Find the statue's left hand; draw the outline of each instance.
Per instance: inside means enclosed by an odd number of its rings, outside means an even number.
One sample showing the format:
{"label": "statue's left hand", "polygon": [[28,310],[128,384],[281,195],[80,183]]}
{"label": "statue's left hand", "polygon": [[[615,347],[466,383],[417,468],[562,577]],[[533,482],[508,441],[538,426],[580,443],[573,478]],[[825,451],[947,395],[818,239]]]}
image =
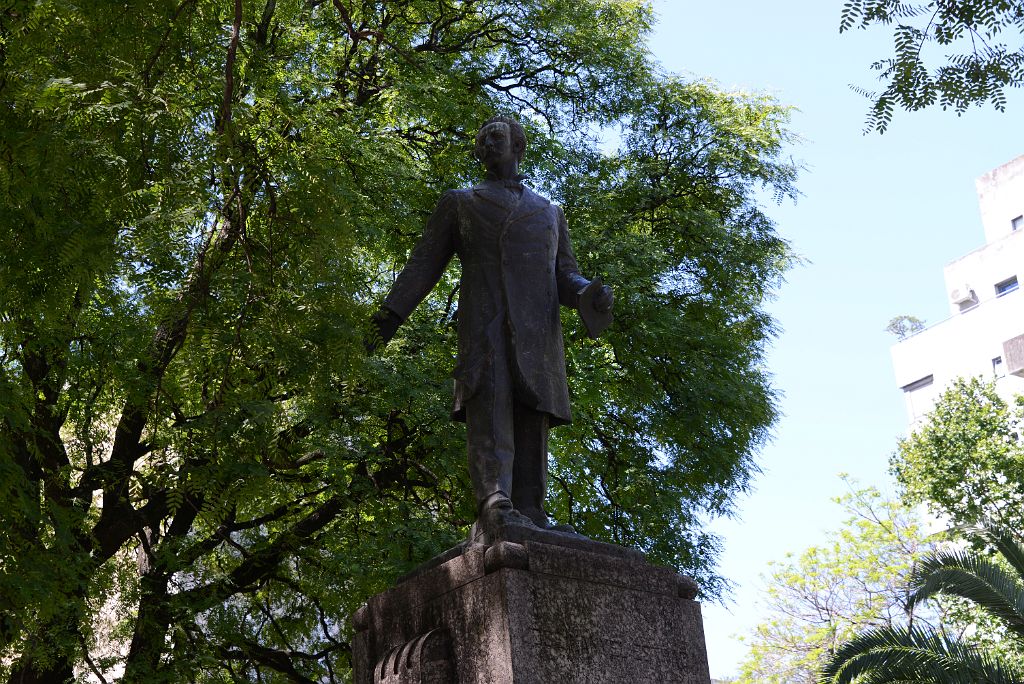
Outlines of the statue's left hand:
{"label": "statue's left hand", "polygon": [[604,285],[594,299],[594,309],[601,313],[606,313],[612,309],[614,302],[614,295],[612,290],[609,286]]}

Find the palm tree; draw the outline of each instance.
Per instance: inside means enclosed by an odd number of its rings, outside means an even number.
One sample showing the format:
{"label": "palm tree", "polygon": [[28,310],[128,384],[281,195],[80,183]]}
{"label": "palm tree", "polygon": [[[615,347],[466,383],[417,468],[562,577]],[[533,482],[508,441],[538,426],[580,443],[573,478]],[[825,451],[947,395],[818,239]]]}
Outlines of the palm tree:
{"label": "palm tree", "polygon": [[[944,632],[918,628],[885,627],[865,632],[840,647],[822,669],[819,680],[823,684],[1000,684],[1024,684],[1024,666],[999,654],[965,644]],[[912,575],[908,609],[940,592],[968,599],[999,619],[1006,626],[1006,636],[1024,646],[1024,548],[1011,532],[993,526],[987,526],[974,532],[994,548],[1005,561],[1005,565],[990,557],[971,551],[960,550],[936,553],[925,558]]]}

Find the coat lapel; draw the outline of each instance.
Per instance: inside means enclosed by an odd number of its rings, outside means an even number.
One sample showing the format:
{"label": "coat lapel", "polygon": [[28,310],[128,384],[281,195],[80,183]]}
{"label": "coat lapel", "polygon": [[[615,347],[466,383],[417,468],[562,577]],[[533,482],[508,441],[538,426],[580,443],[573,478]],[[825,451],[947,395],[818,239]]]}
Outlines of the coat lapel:
{"label": "coat lapel", "polygon": [[512,211],[508,221],[510,223],[527,219],[537,214],[547,210],[550,204],[548,200],[529,189],[524,187],[520,200]]}
{"label": "coat lapel", "polygon": [[549,201],[526,187],[518,194],[507,191],[501,183],[485,182],[473,187],[474,196],[498,211],[497,216],[501,217],[492,224],[501,233],[513,223],[525,220],[547,210],[550,205]]}
{"label": "coat lapel", "polygon": [[485,182],[473,187],[474,196],[500,209],[507,211],[511,209],[513,205],[517,203],[514,194],[507,191],[502,185],[497,183]]}

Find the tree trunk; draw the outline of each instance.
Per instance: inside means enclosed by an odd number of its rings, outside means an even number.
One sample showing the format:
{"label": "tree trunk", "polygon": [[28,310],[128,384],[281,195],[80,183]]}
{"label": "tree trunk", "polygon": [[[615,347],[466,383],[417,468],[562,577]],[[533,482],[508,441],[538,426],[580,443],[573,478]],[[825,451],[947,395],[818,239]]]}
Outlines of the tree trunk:
{"label": "tree trunk", "polygon": [[6,684],[62,684],[73,681],[73,666],[66,662],[54,665],[41,671],[36,670],[32,659],[22,657],[8,679]]}
{"label": "tree trunk", "polygon": [[122,681],[126,684],[137,682],[147,683],[162,681],[159,672],[160,659],[165,647],[166,634],[171,620],[171,612],[167,600],[167,590],[169,575],[158,571],[143,576],[141,582],[141,595],[134,633],[125,664],[125,672]]}

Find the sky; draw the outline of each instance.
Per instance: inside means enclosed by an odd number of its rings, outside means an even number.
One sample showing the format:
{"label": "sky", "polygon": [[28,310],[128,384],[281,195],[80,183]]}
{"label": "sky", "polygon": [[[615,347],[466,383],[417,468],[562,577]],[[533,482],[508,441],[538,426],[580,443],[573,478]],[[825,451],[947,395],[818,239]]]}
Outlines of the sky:
{"label": "sky", "polygon": [[895,384],[888,350],[896,339],[883,330],[891,317],[909,313],[934,324],[949,316],[942,269],[946,263],[984,243],[974,184],[978,176],[1024,153],[1024,93],[1011,93],[1006,113],[976,108],[961,116],[937,109],[913,113],[898,111],[885,135],[863,133],[869,102],[849,87],[877,88],[869,63],[891,53],[891,36],[883,27],[839,35],[838,28],[842,0],[725,0],[695,3],[678,0],[654,0],[659,20],[649,43],[665,70],[693,78],[710,78],[726,89],[767,92],[795,108],[791,128],[802,140],[789,151],[805,168],[798,183],[800,200],[767,207],[780,232],[805,262],[791,272],[769,309],[783,328],[766,361],[781,394],[782,417],[758,460],[762,470],[753,493],[738,501],[739,517],[711,523],[725,543],[719,570],[736,585],[727,605],[704,604],[703,611],[711,674],[717,678],[735,676],[746,648],[735,636],[749,633],[764,616],[760,598],[769,562],[823,542],[827,531],[837,529],[845,515],[831,500],[847,491],[839,473],[893,493],[887,460],[907,427],[902,393]]}

